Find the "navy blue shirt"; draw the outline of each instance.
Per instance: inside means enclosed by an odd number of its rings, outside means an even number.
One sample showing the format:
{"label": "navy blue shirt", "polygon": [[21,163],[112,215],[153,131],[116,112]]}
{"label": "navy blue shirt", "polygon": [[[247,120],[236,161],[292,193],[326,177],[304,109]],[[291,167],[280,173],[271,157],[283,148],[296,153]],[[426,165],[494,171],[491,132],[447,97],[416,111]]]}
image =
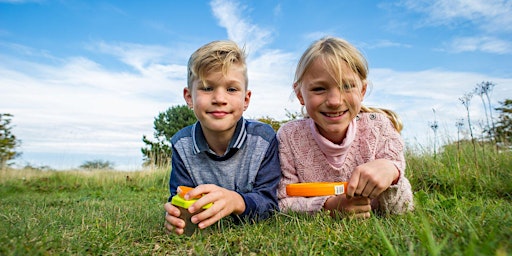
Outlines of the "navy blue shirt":
{"label": "navy blue shirt", "polygon": [[267,124],[242,118],[238,122],[233,136],[227,150],[223,156],[218,156],[208,146],[199,122],[184,128],[178,132],[171,138],[172,148],[172,167],[169,185],[171,194],[169,201],[177,192],[177,187],[182,185],[191,187],[195,187],[201,184],[214,184],[227,189],[235,191],[241,195],[245,203],[246,209],[239,217],[242,219],[257,220],[269,217],[273,211],[278,211],[277,188],[281,175],[281,171],[278,150],[278,144],[274,130]]}

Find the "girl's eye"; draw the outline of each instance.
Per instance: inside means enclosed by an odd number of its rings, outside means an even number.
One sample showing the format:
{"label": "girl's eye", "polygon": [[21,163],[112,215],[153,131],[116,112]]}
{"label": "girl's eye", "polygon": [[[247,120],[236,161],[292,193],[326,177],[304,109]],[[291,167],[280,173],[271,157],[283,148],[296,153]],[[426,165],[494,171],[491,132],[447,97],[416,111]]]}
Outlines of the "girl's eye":
{"label": "girl's eye", "polygon": [[343,84],[342,87],[343,90],[350,90],[356,87],[354,84]]}
{"label": "girl's eye", "polygon": [[320,92],[325,91],[325,88],[323,87],[315,87],[311,88],[311,91],[316,92]]}

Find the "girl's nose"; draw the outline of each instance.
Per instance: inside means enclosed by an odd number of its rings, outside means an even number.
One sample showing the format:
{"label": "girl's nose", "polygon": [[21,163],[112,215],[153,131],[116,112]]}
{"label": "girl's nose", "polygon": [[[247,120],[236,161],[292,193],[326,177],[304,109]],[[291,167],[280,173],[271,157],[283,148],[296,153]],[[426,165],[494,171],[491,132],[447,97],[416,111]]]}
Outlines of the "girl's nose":
{"label": "girl's nose", "polygon": [[337,107],[341,105],[342,101],[342,95],[341,91],[337,88],[334,88],[330,90],[327,96],[326,102],[327,106],[332,107]]}

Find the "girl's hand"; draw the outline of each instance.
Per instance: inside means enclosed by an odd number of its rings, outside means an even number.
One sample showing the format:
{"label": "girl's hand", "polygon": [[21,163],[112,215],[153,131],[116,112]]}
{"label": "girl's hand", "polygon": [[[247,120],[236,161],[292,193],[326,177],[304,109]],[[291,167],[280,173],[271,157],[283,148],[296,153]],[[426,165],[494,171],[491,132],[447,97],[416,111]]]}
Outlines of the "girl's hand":
{"label": "girl's hand", "polygon": [[341,213],[343,215],[347,215],[351,217],[358,218],[369,218],[371,210],[371,201],[369,198],[360,196],[356,197],[348,198],[343,194],[341,195],[331,197],[326,201],[324,205],[324,209],[331,211],[331,216],[335,217],[337,213]]}
{"label": "girl's hand", "polygon": [[231,214],[242,214],[245,210],[245,203],[242,197],[239,193],[211,184],[204,184],[196,187],[185,195],[185,199],[192,198],[199,195],[203,195],[199,200],[189,207],[189,212],[193,213],[200,210],[201,208],[209,203],[213,203],[212,206],[199,213],[194,215],[191,219],[192,223],[198,224],[199,229],[205,228],[217,222],[222,218]]}
{"label": "girl's hand", "polygon": [[164,205],[165,212],[166,210],[165,219],[165,223],[164,225],[167,231],[176,233],[176,234],[180,235],[184,233],[185,221],[179,218],[180,214],[180,210],[169,202]]}
{"label": "girl's hand", "polygon": [[375,198],[378,196],[391,185],[394,180],[398,178],[399,172],[395,165],[391,161],[384,159],[379,159],[360,165],[355,168],[349,181],[346,194],[348,198],[356,196],[360,196],[367,197],[371,199]]}

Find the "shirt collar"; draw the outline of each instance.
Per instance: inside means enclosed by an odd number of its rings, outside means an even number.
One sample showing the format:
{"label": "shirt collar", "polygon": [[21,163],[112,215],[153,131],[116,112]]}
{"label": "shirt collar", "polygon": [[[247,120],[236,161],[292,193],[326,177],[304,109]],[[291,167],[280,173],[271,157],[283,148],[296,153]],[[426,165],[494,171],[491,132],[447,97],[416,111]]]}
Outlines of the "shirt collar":
{"label": "shirt collar", "polygon": [[[207,152],[211,154],[215,154],[209,147],[203,132],[201,128],[201,124],[198,120],[192,127],[192,138],[194,146],[193,150],[194,154],[198,154],[202,152]],[[231,140],[229,144],[228,149],[225,155],[233,149],[240,149],[243,145],[246,140],[247,136],[246,125],[246,121],[243,117],[237,122],[236,126],[235,131]]]}

